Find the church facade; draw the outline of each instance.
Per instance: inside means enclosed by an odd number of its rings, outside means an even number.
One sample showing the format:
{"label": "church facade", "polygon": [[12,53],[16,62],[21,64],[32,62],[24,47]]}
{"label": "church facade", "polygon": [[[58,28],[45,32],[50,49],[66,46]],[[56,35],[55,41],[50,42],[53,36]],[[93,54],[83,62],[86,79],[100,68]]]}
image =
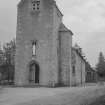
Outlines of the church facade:
{"label": "church facade", "polygon": [[62,23],[62,19],[63,15],[62,14],[58,8],[54,0],[21,0],[19,4],[18,5],[17,28],[16,39],[16,50],[15,77],[15,85],[20,86],[38,84],[36,85],[47,86],[54,86],[58,84],[62,84],[66,86],[70,86],[73,84],[72,81],[73,80],[72,75],[72,37],[73,33]]}

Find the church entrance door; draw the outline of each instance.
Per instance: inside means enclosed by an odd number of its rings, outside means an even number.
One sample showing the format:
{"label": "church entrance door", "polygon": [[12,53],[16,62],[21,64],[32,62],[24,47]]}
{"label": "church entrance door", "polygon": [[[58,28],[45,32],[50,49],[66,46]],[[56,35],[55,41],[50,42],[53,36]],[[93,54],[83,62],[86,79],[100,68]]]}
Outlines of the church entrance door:
{"label": "church entrance door", "polygon": [[34,63],[30,65],[30,78],[29,76],[30,79],[31,84],[32,83],[39,84],[39,65],[35,63]]}

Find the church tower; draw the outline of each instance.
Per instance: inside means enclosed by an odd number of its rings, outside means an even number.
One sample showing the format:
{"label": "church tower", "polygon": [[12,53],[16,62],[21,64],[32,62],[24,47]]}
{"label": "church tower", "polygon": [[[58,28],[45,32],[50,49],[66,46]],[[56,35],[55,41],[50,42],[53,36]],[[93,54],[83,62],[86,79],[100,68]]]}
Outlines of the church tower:
{"label": "church tower", "polygon": [[62,14],[61,13],[58,9],[54,0],[21,0],[19,4],[18,5],[17,27],[16,42],[16,54],[15,73],[15,84],[19,86],[27,85],[32,84],[37,84],[46,86],[46,85],[58,83],[58,59],[57,50],[58,44],[57,46],[57,41],[58,35],[57,37],[59,27],[61,23],[62,18]]}

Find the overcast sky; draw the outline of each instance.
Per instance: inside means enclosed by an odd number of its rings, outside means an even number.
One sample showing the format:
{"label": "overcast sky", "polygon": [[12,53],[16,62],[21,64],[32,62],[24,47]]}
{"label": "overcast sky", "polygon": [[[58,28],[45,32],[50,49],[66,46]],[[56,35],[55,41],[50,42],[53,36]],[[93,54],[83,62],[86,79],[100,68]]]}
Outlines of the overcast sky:
{"label": "overcast sky", "polygon": [[[99,51],[103,51],[104,54],[105,52],[105,0],[56,0],[58,5],[64,16],[63,20],[65,24],[74,34],[73,39],[74,43],[76,42],[82,47],[85,54],[88,60],[91,64],[91,65],[95,65],[97,61]],[[15,37],[16,33],[16,18],[17,14],[16,11],[16,6],[19,1],[20,0],[0,0],[0,41],[3,43],[8,41]]]}

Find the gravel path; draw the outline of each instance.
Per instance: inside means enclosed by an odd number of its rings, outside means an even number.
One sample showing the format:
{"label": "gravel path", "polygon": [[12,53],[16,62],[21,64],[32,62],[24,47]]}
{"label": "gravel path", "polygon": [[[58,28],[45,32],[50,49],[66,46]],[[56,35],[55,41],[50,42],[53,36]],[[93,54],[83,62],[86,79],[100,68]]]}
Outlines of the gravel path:
{"label": "gravel path", "polygon": [[52,88],[54,89],[50,88],[4,88],[2,93],[0,95],[0,105],[87,105],[89,104],[99,97],[105,95],[105,87],[103,86],[90,86],[86,87],[82,87],[68,88]]}

